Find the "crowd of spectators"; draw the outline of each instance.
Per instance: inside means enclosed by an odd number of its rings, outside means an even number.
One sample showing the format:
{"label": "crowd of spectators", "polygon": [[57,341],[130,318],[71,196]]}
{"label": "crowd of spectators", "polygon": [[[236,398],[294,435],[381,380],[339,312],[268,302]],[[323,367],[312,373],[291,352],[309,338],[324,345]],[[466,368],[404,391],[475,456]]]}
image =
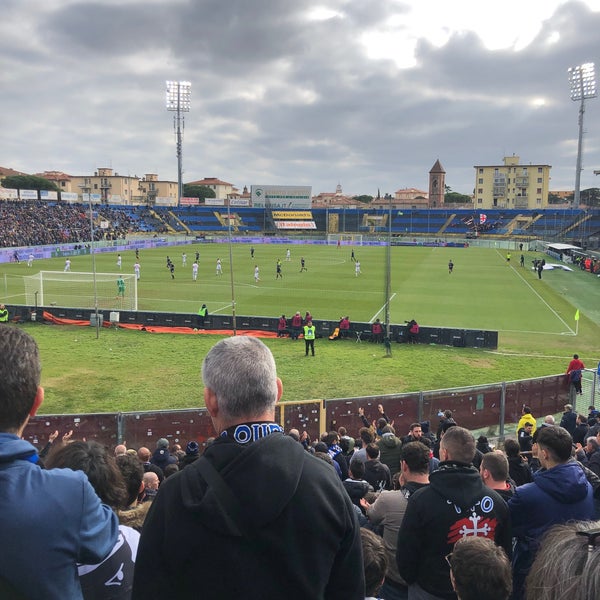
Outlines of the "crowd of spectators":
{"label": "crowd of spectators", "polygon": [[[351,436],[346,428],[324,432],[317,441],[295,428],[286,432],[273,420],[275,402],[283,392],[270,351],[259,339],[241,336],[220,340],[205,358],[202,369],[205,403],[219,438],[206,440],[203,454],[197,440],[188,441],[185,448],[161,436],[149,447],[129,448],[125,442],[109,449],[96,442],[73,439],[73,432],[54,432],[40,451],[21,438],[30,416],[34,416],[43,401],[38,348],[33,339],[20,328],[0,327],[0,528],[9,542],[0,546],[0,598],[96,598],[229,597],[228,589],[246,598],[304,597],[451,600],[531,600],[592,598],[600,569],[595,542],[600,536],[597,496],[600,492],[600,425],[595,407],[576,418],[579,443],[549,415],[531,432],[531,449],[522,453],[517,440],[507,439],[503,448],[493,448],[483,435],[477,440],[455,420],[451,411],[439,412],[438,435],[432,434],[429,422],[413,423],[403,436],[380,404],[372,421],[362,408],[356,416],[357,436]],[[230,400],[239,394],[260,404],[253,410]],[[523,407],[523,428],[531,429],[532,411]],[[238,374],[254,392],[245,396]]]}
{"label": "crowd of spectators", "polygon": [[[39,201],[1,201],[0,206],[0,247],[17,247],[85,242],[90,241],[90,217],[87,205],[43,202]],[[128,212],[107,206],[93,206],[94,240],[122,238],[129,233],[139,231],[139,221]],[[108,229],[99,227],[102,220],[109,223]]]}

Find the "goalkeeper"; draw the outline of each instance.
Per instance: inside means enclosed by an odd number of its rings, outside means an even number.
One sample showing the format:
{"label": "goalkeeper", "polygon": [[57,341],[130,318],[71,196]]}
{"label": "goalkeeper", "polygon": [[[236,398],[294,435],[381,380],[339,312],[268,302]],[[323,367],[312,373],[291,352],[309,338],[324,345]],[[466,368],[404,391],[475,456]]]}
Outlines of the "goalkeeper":
{"label": "goalkeeper", "polygon": [[118,289],[117,298],[121,297],[122,298],[126,297],[125,296],[125,292],[126,286],[125,282],[121,276],[120,276],[117,281],[117,291]]}

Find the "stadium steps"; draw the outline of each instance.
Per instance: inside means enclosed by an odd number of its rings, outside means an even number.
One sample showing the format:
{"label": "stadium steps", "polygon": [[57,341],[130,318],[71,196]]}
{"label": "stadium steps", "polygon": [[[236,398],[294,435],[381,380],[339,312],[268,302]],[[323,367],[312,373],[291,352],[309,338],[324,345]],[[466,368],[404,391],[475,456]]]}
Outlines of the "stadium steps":
{"label": "stadium steps", "polygon": [[457,214],[451,214],[447,219],[443,225],[438,232],[438,236],[444,233],[447,228],[448,228],[455,218]]}
{"label": "stadium steps", "polygon": [[[171,211],[167,212],[171,218],[179,225],[189,234],[191,234],[192,233],[189,227],[176,215]],[[169,223],[167,223],[167,226],[171,229],[173,233],[177,232],[177,230]]]}
{"label": "stadium steps", "polygon": [[564,228],[564,229],[561,234],[567,234],[572,231],[579,227],[581,225],[586,221],[592,218],[592,214],[584,214],[572,224]]}

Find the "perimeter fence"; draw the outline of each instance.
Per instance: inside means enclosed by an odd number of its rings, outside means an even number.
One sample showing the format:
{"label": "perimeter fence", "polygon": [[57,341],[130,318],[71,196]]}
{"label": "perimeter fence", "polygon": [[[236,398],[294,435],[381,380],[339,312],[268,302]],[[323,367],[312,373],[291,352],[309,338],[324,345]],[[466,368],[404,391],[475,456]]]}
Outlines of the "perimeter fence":
{"label": "perimeter fence", "polygon": [[[382,405],[400,437],[407,434],[411,423],[428,421],[433,433],[437,430],[440,411],[451,410],[457,423],[473,431],[478,431],[493,439],[500,439],[515,433],[515,424],[520,417],[523,405],[528,405],[538,420],[549,414],[555,415],[562,412],[565,404],[571,404],[574,411],[587,415],[588,409],[600,395],[600,381],[597,371],[586,369],[583,378],[581,395],[576,395],[573,387],[566,382],[564,374],[476,386],[398,394],[349,398],[325,399],[280,403],[276,410],[276,420],[287,432],[292,428],[307,432],[314,441],[321,433],[344,426],[352,437],[357,436],[362,423],[357,410],[362,407],[370,423],[379,417],[378,404]],[[164,437],[172,444],[186,445],[188,441],[195,440],[203,447],[209,438],[215,435],[210,417],[205,409],[188,409],[94,414],[40,415],[31,419],[24,432],[24,438],[40,448],[46,444],[50,435],[57,429],[61,435],[73,429],[73,438],[94,440],[111,447],[124,442],[131,448],[145,446],[154,449],[157,440]]]}

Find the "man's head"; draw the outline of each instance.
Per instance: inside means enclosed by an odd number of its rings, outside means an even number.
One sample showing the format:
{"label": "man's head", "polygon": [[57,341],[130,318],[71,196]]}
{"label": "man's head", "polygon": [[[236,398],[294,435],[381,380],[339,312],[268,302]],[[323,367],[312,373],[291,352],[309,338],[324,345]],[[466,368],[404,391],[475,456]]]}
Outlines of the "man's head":
{"label": "man's head", "polygon": [[544,417],[544,425],[555,425],[555,419],[553,415],[548,415]]}
{"label": "man's head", "polygon": [[144,477],[144,468],[137,458],[128,454],[117,456],[117,466],[121,472],[125,481],[125,486],[127,489],[127,507],[136,503],[138,495],[142,490],[142,481]]}
{"label": "man's head", "polygon": [[373,459],[377,459],[379,456],[379,448],[378,444],[374,443],[371,443],[366,446],[366,452],[368,459],[373,460]]}
{"label": "man's head", "polygon": [[414,474],[425,475],[429,473],[429,465],[430,467],[429,457],[430,451],[424,444],[419,441],[414,441],[403,445],[401,451],[401,469],[404,474]]}
{"label": "man's head", "polygon": [[160,483],[159,479],[156,473],[152,472],[153,471],[149,471],[143,474],[143,481],[145,489],[152,490],[158,490]]}
{"label": "man's head", "polygon": [[565,411],[568,412],[572,412],[573,408],[574,407],[570,404],[565,404],[564,407]]}
{"label": "man's head", "polygon": [[365,472],[365,467],[364,463],[360,460],[352,460],[349,465],[349,472],[352,479],[359,480],[363,480]]}
{"label": "man's head", "polygon": [[417,440],[422,437],[422,428],[420,423],[412,423],[410,427],[410,435],[414,438],[412,439]]}
{"label": "man's head", "polygon": [[550,426],[542,428],[537,432],[538,458],[543,468],[548,468],[565,463],[571,458],[572,444],[572,438],[567,430],[559,426]]}
{"label": "man's head", "polygon": [[110,454],[104,446],[94,441],[75,441],[65,445],[51,452],[46,461],[47,469],[66,468],[76,471],[83,471],[97,494],[103,502],[114,509],[125,508],[128,494],[123,476],[116,463],[116,459]]}
{"label": "man's head", "polygon": [[0,328],[0,395],[0,431],[15,433],[20,435],[30,416],[34,416],[43,399],[43,390],[40,386],[41,370],[38,347],[34,339],[22,330],[8,326]]}
{"label": "man's head", "polygon": [[533,423],[529,422],[526,422],[524,425],[524,430],[527,434],[531,435],[533,428]]}
{"label": "man's head", "polygon": [[146,447],[140,447],[137,452],[138,458],[142,463],[148,463],[151,457],[151,453],[150,450]]}
{"label": "man's head", "polygon": [[495,544],[493,540],[483,537],[471,536],[458,539],[449,558],[451,569],[450,573],[452,584],[460,600],[506,600],[510,597],[512,590],[512,576],[510,563],[503,549]]}
{"label": "man's head", "polygon": [[365,427],[363,427],[359,429],[359,435],[362,441],[365,446],[370,443],[374,442],[374,437],[372,432],[369,428]]}
{"label": "man's head", "polygon": [[388,564],[386,553],[382,538],[366,528],[361,527],[360,530],[363,552],[363,558],[365,578],[365,591],[367,597],[375,597],[383,582]]}
{"label": "man's head", "polygon": [[522,414],[529,414],[531,413],[531,409],[529,406],[525,405],[523,405],[522,410]]}
{"label": "man's head", "polygon": [[580,414],[578,414],[576,419],[578,424],[580,424],[587,425],[588,420],[587,416]]}
{"label": "man's head", "polygon": [[504,441],[504,450],[507,456],[507,457],[514,458],[518,457],[520,453],[520,447],[517,441],[513,439],[509,438]]}
{"label": "man's head", "polygon": [[204,393],[205,404],[215,427],[219,433],[234,424],[255,420],[273,420],[275,405],[281,396],[282,390],[281,380],[277,377],[275,361],[271,352],[266,345],[257,338],[241,336],[236,336],[221,340],[207,353],[202,366],[202,377],[205,388]]}
{"label": "man's head", "polygon": [[440,459],[444,461],[455,461],[468,464],[472,463],[475,453],[475,441],[473,436],[467,429],[458,426],[454,426],[446,430],[441,440],[440,445]]}
{"label": "man's head", "polygon": [[509,468],[508,461],[505,455],[499,452],[490,452],[483,455],[480,467],[480,474],[485,484],[495,490],[497,485],[504,488],[509,475]]}
{"label": "man's head", "polygon": [[600,445],[597,438],[592,436],[587,438],[586,443],[586,451],[589,455],[590,454],[598,450],[600,446]]}
{"label": "man's head", "polygon": [[127,448],[124,444],[120,444],[115,447],[114,452],[115,457],[118,456],[123,455],[127,453]]}
{"label": "man's head", "polygon": [[327,433],[327,434],[324,441],[329,446],[335,445],[339,443],[339,436],[337,432],[335,431],[331,431]]}

